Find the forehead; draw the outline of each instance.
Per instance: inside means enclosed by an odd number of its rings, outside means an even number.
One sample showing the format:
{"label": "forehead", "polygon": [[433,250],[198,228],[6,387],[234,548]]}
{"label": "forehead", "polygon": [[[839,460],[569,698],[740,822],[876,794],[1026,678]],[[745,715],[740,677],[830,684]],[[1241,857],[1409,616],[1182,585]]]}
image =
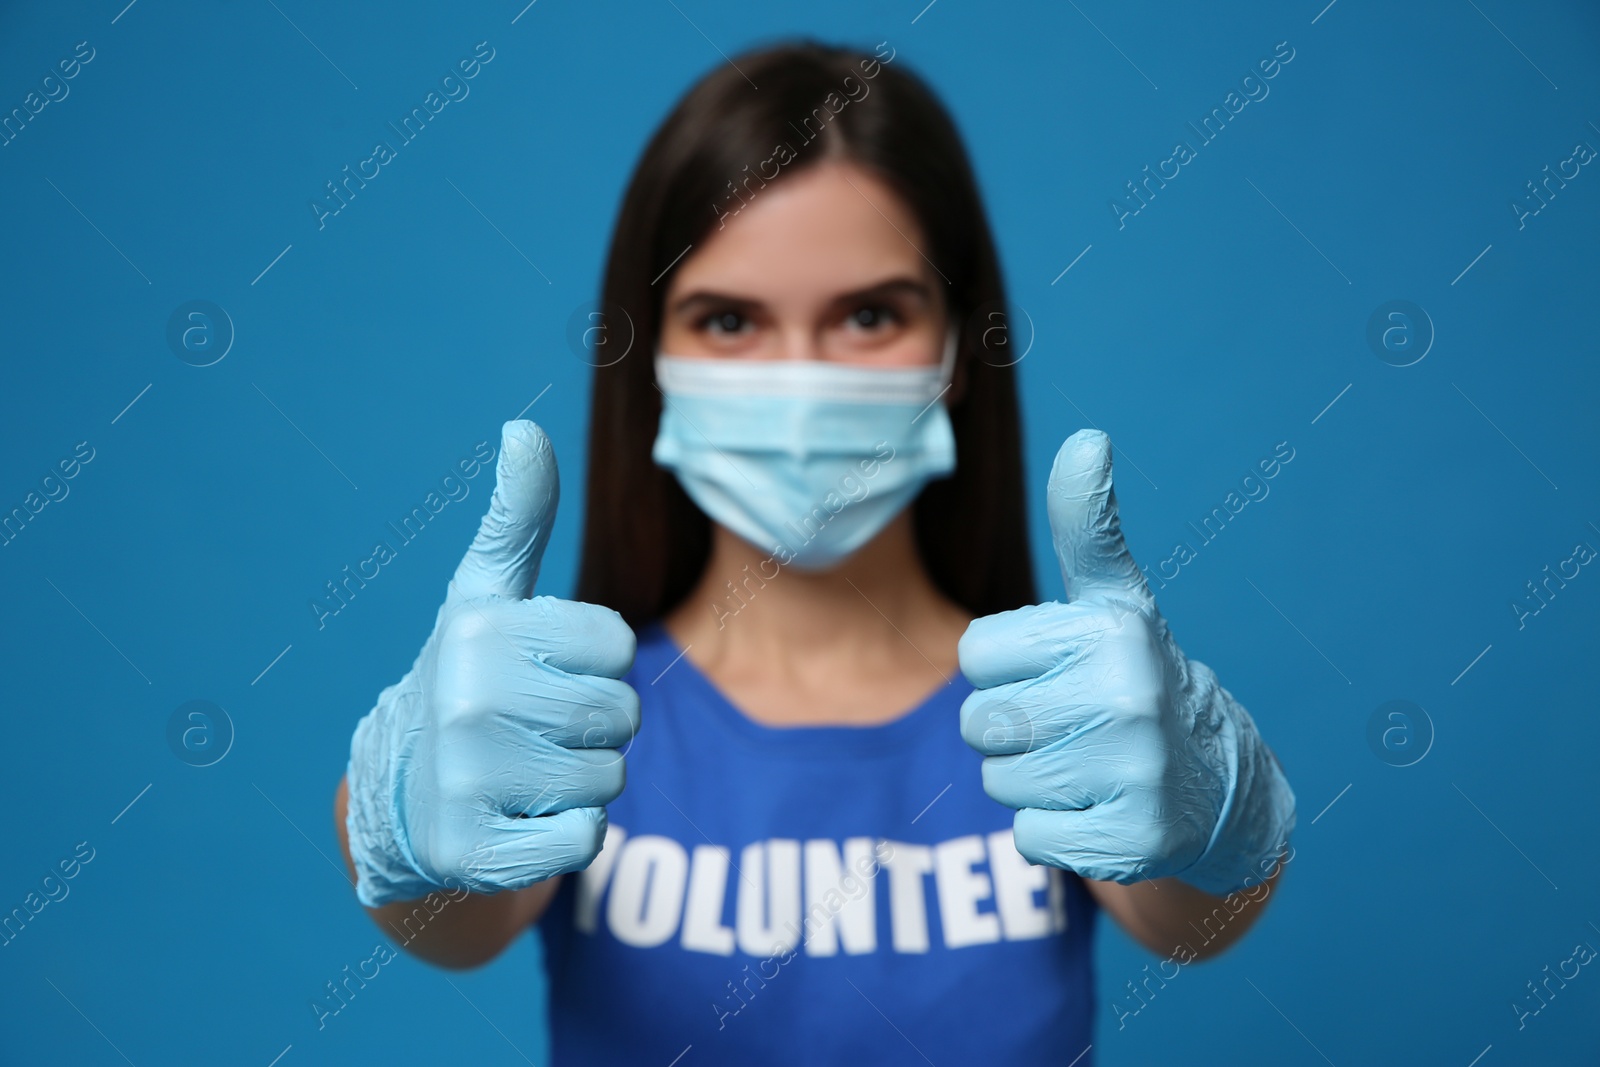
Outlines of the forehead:
{"label": "forehead", "polygon": [[883,180],[855,164],[829,161],[761,186],[753,180],[742,204],[736,197],[716,206],[719,211],[734,212],[692,249],[672,278],[667,300],[703,289],[757,299],[774,306],[805,306],[837,294],[867,287],[891,275],[907,275],[931,281],[934,275],[921,253],[927,249],[922,227],[907,205]]}

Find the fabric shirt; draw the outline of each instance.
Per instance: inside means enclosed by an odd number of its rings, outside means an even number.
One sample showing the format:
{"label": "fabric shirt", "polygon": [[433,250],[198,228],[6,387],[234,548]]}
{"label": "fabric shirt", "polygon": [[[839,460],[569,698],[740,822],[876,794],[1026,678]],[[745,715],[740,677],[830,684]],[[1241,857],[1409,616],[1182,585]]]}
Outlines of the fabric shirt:
{"label": "fabric shirt", "polygon": [[959,674],[901,719],[875,726],[772,727],[753,721],[728,701],[656,624],[642,629],[630,681],[641,697],[642,727],[626,753],[627,787],[609,807],[605,847],[588,869],[567,877],[541,922],[549,968],[551,1041],[555,1064],[699,1065],[714,1064],[1050,1064],[1092,1067],[1092,942],[1097,906],[1076,874],[1026,863],[1012,845],[1012,812],[982,792],[979,757],[959,734],[959,707],[972,688]]}

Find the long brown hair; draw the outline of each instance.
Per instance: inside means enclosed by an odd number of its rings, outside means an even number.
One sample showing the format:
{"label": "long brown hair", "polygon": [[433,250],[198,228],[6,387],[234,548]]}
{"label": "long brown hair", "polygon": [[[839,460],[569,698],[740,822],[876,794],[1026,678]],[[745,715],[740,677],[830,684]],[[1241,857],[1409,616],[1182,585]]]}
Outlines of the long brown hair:
{"label": "long brown hair", "polygon": [[[1026,525],[1019,414],[1013,371],[993,328],[1007,308],[999,264],[973,173],[958,131],[933,92],[880,44],[877,54],[803,41],[745,52],[692,86],[657,130],[637,164],[622,203],[608,255],[600,309],[608,350],[627,344],[624,358],[596,360],[590,423],[587,498],[576,598],[611,607],[636,627],[664,616],[691,590],[706,565],[710,547],[710,521],[650,455],[662,407],[651,359],[659,332],[663,294],[680,257],[760,187],[826,159],[842,158],[872,171],[898,192],[922,226],[928,259],[948,282],[945,304],[952,323],[963,324],[949,409],[959,457],[954,475],[927,485],[913,505],[917,547],[934,583],[951,600],[979,616],[1036,602]],[[763,173],[779,144],[791,150],[776,178]]]}

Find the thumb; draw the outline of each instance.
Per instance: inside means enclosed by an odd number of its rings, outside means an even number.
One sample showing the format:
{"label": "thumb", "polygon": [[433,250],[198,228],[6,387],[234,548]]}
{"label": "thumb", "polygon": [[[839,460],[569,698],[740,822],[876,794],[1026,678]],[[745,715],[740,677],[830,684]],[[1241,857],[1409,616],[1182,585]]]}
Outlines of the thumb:
{"label": "thumb", "polygon": [[470,598],[494,595],[523,599],[531,595],[556,512],[559,496],[559,481],[554,453],[545,431],[531,421],[517,420],[504,423],[496,474],[496,483],[488,510],[471,545],[455,572],[452,586],[459,595]]}
{"label": "thumb", "polygon": [[1066,588],[1068,603],[1092,596],[1114,596],[1135,601],[1142,606],[1154,604],[1146,581],[1124,543],[1112,480],[1112,459],[1110,438],[1100,430],[1083,429],[1066,439],[1053,464],[1047,491],[1047,507],[1055,550]]}

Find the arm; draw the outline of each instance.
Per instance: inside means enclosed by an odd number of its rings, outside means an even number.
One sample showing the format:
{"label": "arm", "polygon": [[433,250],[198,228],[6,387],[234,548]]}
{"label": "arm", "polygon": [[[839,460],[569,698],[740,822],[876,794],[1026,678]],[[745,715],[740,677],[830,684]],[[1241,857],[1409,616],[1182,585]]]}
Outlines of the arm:
{"label": "arm", "polygon": [[[483,965],[499,955],[529,924],[538,920],[553,899],[561,881],[560,875],[523,888],[489,895],[475,893],[453,896],[443,892],[433,895],[431,908],[421,900],[392,902],[381,906],[365,908],[370,918],[405,949],[426,962],[448,969],[468,969]],[[349,848],[346,820],[348,785],[342,778],[333,803],[336,831],[352,885],[357,876]]]}
{"label": "arm", "polygon": [[555,456],[547,436],[531,421],[504,423],[493,495],[473,543],[455,570],[432,631],[409,672],[382,691],[352,732],[345,780],[335,799],[335,825],[359,901],[385,930],[418,957],[444,967],[473,968],[495,957],[549,904],[561,874],[586,868],[602,848],[606,825],[605,808],[624,788],[623,752],[639,725],[639,696],[626,681],[637,642],[631,627],[611,608],[531,594],[560,496]]}
{"label": "arm", "polygon": [[1152,952],[1161,955],[1172,955],[1179,944],[1193,947],[1196,960],[1218,955],[1240,940],[1261,915],[1284,869],[1282,862],[1263,883],[1221,898],[1171,877],[1125,885],[1114,882],[1084,879],[1085,887],[1126,933]]}
{"label": "arm", "polygon": [[1078,431],[1063,445],[1052,468],[1046,504],[1068,601],[1021,608],[973,620],[959,643],[960,668],[974,687],[962,707],[962,731],[969,744],[982,754],[984,788],[992,798],[1017,810],[1013,828],[1017,851],[1030,862],[1074,871],[1084,878],[1117,884],[1095,892],[1133,937],[1162,951],[1173,932],[1197,934],[1215,953],[1245,931],[1236,916],[1271,891],[1259,879],[1273,872],[1296,824],[1295,799],[1282,767],[1246,711],[1221,684],[1209,666],[1187,658],[1177,645],[1122,535],[1112,480],[1110,440],[1100,431]]}

